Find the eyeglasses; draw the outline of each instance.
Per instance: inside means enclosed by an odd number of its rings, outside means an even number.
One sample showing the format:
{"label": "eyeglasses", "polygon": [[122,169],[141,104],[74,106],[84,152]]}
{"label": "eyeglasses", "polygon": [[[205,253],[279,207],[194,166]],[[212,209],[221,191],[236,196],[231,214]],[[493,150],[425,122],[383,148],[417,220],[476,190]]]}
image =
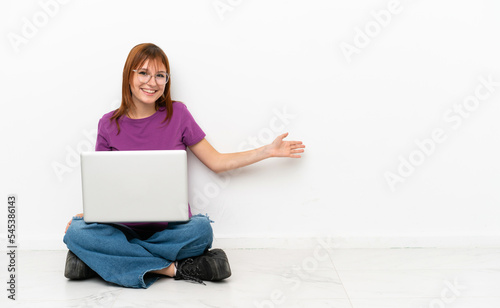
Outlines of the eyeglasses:
{"label": "eyeglasses", "polygon": [[[146,70],[132,70],[132,71],[137,73],[138,79],[141,83],[148,83],[153,75],[148,74]],[[169,74],[165,72],[159,72],[154,75],[155,77],[156,83],[160,85],[163,85],[167,83],[169,79]]]}

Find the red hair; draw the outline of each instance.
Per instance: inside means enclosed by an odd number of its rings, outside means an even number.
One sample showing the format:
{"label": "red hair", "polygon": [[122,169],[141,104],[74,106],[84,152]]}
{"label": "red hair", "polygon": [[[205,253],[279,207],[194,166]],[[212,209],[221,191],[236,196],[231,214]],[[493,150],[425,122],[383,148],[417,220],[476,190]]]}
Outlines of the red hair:
{"label": "red hair", "polygon": [[[147,60],[154,61],[158,63],[162,63],[166,68],[166,72],[170,75],[170,69],[168,59],[166,55],[161,48],[151,43],[143,43],[133,47],[128,56],[123,69],[122,96],[121,105],[114,113],[110,120],[115,120],[118,129],[118,133],[120,133],[120,127],[118,121],[120,117],[126,114],[128,110],[134,109],[134,105],[132,99],[132,95],[130,87],[130,80],[133,74],[132,70],[140,68]],[[170,88],[171,80],[170,77],[161,96],[155,103],[155,110],[157,110],[161,107],[166,107],[166,116],[163,122],[168,121],[172,118],[173,111],[172,100],[170,94]]]}

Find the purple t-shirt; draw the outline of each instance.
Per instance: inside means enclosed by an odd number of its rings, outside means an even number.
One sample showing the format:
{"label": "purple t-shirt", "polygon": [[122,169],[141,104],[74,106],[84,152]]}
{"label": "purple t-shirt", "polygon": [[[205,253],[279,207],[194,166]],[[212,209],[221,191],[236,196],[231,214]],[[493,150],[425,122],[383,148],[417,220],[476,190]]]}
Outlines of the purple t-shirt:
{"label": "purple t-shirt", "polygon": [[[206,135],[196,122],[184,104],[180,102],[173,102],[173,114],[170,122],[163,122],[166,116],[166,108],[161,108],[155,113],[147,118],[137,119],[131,119],[125,116],[120,117],[119,121],[121,133],[117,134],[118,131],[115,120],[109,121],[115,111],[107,113],[99,120],[96,146],[95,150],[99,151],[120,150],[124,151],[139,150],[186,150],[186,147],[193,145],[201,141]],[[129,223],[123,224],[137,231],[151,232],[165,229],[167,223]],[[189,209],[189,217],[192,216],[190,208]]]}

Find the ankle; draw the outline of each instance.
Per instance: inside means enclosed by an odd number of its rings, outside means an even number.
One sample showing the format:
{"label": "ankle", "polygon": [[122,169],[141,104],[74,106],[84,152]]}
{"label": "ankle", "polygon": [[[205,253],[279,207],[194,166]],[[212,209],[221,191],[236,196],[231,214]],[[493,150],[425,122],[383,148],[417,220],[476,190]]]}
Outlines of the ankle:
{"label": "ankle", "polygon": [[151,273],[159,274],[162,275],[170,277],[175,277],[176,271],[175,264],[173,263],[171,263],[168,267],[158,270],[151,271]]}
{"label": "ankle", "polygon": [[176,269],[175,262],[172,262],[166,269],[166,270],[168,274],[168,276],[173,277],[175,277],[177,271]]}

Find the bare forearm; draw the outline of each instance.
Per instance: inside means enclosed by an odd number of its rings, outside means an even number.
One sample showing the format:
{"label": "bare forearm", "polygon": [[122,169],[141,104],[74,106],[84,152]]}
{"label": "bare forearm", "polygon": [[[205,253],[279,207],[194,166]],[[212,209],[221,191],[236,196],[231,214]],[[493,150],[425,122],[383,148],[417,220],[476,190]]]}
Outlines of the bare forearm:
{"label": "bare forearm", "polygon": [[267,158],[271,157],[271,155],[268,146],[263,146],[255,149],[242,152],[230,153],[220,153],[217,162],[213,167],[212,170],[217,173],[223,172],[247,166],[260,161]]}
{"label": "bare forearm", "polygon": [[230,153],[224,153],[222,154],[215,150],[205,138],[196,144],[190,146],[191,151],[210,169],[215,172],[219,173],[243,167],[260,161],[270,157],[283,157],[300,158],[299,154],[304,152],[304,146],[301,141],[282,141],[289,134],[286,133],[279,136],[270,144],[251,150],[242,152]]}

